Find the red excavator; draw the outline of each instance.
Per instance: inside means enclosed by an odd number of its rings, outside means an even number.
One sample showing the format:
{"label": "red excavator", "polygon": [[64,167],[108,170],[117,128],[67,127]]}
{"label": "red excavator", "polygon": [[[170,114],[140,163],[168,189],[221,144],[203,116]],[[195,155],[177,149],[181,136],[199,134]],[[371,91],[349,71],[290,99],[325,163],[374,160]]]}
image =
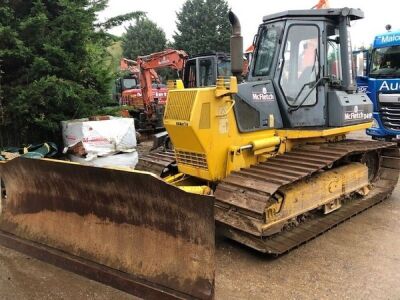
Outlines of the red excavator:
{"label": "red excavator", "polygon": [[[121,72],[124,72],[124,75],[116,80],[116,99],[120,105],[126,106],[137,107],[143,107],[142,90],[140,86],[140,69],[139,65],[137,61],[126,58],[122,58],[120,61],[120,66],[119,68]],[[167,94],[167,89],[161,83],[159,79],[158,75],[154,70],[150,70],[153,84],[153,91],[154,99],[161,103],[165,103]]]}
{"label": "red excavator", "polygon": [[311,8],[313,9],[325,9],[330,8],[329,0],[319,0],[317,4],[316,5]]}
{"label": "red excavator", "polygon": [[[185,88],[190,88],[212,86],[216,85],[216,81],[217,77],[225,76],[230,76],[230,58],[229,54],[216,52],[205,53],[194,56],[189,59],[187,54],[183,50],[167,49],[163,51],[144,56],[139,56],[136,61],[123,59],[125,63],[133,65],[130,69],[134,79],[123,79],[131,85],[136,84],[128,89],[122,90],[120,104],[135,107],[130,111],[132,116],[137,120],[136,127],[141,131],[158,131],[164,128],[162,120],[167,94],[167,90],[166,85],[162,84],[156,71],[165,68],[169,68],[177,71],[179,77],[183,79],[183,84]],[[243,75],[245,78],[247,71],[247,64],[243,65]]]}
{"label": "red excavator", "polygon": [[[167,92],[166,86],[162,84],[156,71],[157,70],[165,68],[170,68],[179,72],[183,70],[188,55],[182,50],[167,49],[163,51],[144,56],[140,56],[136,59],[139,68],[140,76],[139,75],[140,82],[142,105],[135,105],[136,109],[133,112],[133,117],[138,120],[137,124],[137,128],[148,130],[156,130],[164,128],[162,122]],[[122,98],[127,97],[130,91],[126,91],[122,93]]]}
{"label": "red excavator", "polygon": [[[140,78],[140,90],[138,84],[136,89],[129,89],[122,92],[122,102],[137,108],[132,113],[133,117],[138,120],[137,128],[157,130],[163,128],[162,119],[167,93],[167,89],[161,82],[156,71],[163,68],[169,68],[177,71],[179,77],[183,79],[183,84],[185,88],[189,88],[215,86],[217,77],[228,77],[231,75],[230,70],[230,55],[222,52],[215,52],[205,53],[193,56],[189,59],[187,54],[183,50],[168,49],[145,56],[139,56],[135,62],[139,71],[135,78]],[[243,77],[245,77],[247,72],[247,64],[243,65]]]}

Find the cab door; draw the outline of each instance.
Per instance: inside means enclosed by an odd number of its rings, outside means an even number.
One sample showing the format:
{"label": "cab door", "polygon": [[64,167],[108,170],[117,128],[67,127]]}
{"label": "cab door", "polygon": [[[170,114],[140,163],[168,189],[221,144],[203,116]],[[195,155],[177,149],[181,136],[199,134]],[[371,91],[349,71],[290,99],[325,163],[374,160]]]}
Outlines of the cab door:
{"label": "cab door", "polygon": [[323,23],[315,21],[311,23],[293,20],[286,22],[284,37],[278,60],[278,64],[275,73],[274,82],[278,96],[282,99],[281,103],[282,115],[285,121],[285,125],[290,128],[301,127],[318,127],[326,125],[326,98],[323,85],[315,86],[322,73],[324,61],[321,54],[325,53],[324,46],[322,42]]}

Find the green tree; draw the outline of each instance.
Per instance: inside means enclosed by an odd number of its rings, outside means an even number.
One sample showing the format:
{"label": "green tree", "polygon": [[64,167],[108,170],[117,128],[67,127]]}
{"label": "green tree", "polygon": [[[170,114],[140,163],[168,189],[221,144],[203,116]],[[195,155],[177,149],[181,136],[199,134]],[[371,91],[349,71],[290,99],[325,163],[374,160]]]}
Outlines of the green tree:
{"label": "green tree", "polygon": [[136,19],[135,25],[130,25],[126,30],[126,32],[123,36],[122,42],[123,52],[124,57],[132,59],[136,59],[137,56],[144,55],[164,50],[167,42],[165,32],[152,21],[145,17],[141,17]]}
{"label": "green tree", "polygon": [[213,51],[224,52],[229,52],[229,40],[231,32],[228,16],[229,8],[226,0],[187,0],[183,5],[182,9],[177,14],[177,30],[173,37],[175,47],[187,51],[191,55]]}
{"label": "green tree", "polygon": [[0,5],[0,58],[3,72],[1,80],[2,98],[0,110],[3,114],[0,130],[3,145],[38,142],[45,140],[60,141],[59,121],[88,116],[107,102],[110,97],[110,85],[113,79],[111,70],[105,62],[107,58],[106,46],[111,42],[109,36],[103,31],[114,25],[119,25],[124,21],[144,14],[140,12],[117,17],[99,24],[95,15],[106,7],[108,0],[35,0],[31,1],[13,0],[3,0]]}

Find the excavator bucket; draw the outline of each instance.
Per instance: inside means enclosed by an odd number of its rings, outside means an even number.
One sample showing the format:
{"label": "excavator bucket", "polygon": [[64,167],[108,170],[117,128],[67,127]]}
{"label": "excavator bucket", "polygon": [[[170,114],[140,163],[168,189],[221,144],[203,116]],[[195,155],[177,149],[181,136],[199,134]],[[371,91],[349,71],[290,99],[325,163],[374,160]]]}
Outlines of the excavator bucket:
{"label": "excavator bucket", "polygon": [[[145,172],[83,166],[73,163],[44,159],[16,158],[6,162],[0,162],[0,174],[5,190],[2,201],[0,219],[0,232],[51,250],[59,251],[107,269],[111,273],[136,279],[152,291],[135,290],[134,294],[146,298],[189,298],[212,299],[214,292],[214,234],[214,204],[213,197],[190,194],[166,183],[154,175]],[[102,282],[112,282],[108,279]]]}

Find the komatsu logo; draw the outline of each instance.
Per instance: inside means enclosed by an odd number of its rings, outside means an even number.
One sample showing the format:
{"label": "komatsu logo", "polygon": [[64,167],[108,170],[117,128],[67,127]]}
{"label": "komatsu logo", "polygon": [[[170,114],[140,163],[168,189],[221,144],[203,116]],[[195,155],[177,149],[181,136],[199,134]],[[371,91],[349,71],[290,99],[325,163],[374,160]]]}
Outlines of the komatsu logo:
{"label": "komatsu logo", "polygon": [[176,121],[176,126],[182,126],[186,127],[190,125],[189,124],[188,122],[182,122],[178,121],[177,123]]}
{"label": "komatsu logo", "polygon": [[384,81],[383,81],[379,89],[379,91],[395,91],[400,90],[400,83],[398,82],[389,82],[389,84],[386,80]]}
{"label": "komatsu logo", "polygon": [[353,111],[349,112],[345,112],[345,120],[362,120],[371,119],[372,117],[372,113],[364,113],[364,112],[359,110],[358,105],[354,106]]}

